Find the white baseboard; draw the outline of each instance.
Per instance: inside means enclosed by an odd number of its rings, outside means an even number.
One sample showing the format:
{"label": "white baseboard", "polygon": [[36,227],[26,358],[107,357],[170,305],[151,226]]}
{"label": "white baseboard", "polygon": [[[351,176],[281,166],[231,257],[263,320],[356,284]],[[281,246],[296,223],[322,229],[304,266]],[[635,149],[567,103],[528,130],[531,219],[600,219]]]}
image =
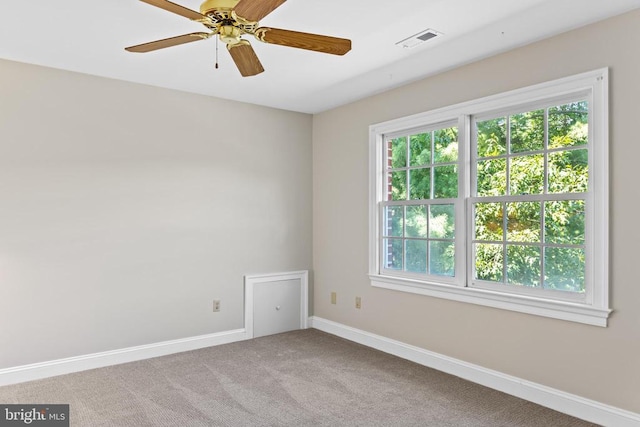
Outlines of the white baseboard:
{"label": "white baseboard", "polygon": [[482,385],[594,423],[606,426],[625,427],[640,427],[640,414],[631,412],[512,376],[413,346],[338,323],[317,317],[311,317],[308,324],[311,327],[414,362]]}
{"label": "white baseboard", "polygon": [[15,367],[0,370],[0,386],[24,382],[108,366],[120,364],[203,348],[240,341],[247,339],[247,335],[244,329],[234,330],[187,338],[161,342],[157,343],[86,355]]}

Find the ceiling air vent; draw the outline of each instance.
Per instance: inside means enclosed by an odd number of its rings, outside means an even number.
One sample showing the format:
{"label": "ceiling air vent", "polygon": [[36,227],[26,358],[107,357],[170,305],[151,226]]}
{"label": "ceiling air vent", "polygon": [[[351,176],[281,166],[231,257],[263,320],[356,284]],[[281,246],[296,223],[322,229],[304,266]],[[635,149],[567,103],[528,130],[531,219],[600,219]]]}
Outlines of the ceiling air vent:
{"label": "ceiling air vent", "polygon": [[432,29],[427,29],[412,36],[396,43],[396,45],[405,48],[412,48],[417,46],[425,42],[433,39],[442,35],[443,34]]}

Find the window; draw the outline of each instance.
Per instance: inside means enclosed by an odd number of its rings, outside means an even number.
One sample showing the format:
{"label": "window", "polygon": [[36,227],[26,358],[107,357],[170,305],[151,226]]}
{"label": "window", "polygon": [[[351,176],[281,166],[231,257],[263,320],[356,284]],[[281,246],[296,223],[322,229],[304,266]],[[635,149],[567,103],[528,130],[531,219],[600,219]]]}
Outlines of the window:
{"label": "window", "polygon": [[608,154],[607,73],[604,69],[503,94],[371,126],[370,277],[374,286],[429,295],[590,324],[605,326],[610,312],[608,305]]}
{"label": "window", "polygon": [[385,185],[384,200],[380,205],[382,209],[381,235],[382,239],[381,263],[383,270],[399,271],[443,278],[455,276],[455,207],[458,202],[458,131],[457,122],[443,125],[385,137]]}

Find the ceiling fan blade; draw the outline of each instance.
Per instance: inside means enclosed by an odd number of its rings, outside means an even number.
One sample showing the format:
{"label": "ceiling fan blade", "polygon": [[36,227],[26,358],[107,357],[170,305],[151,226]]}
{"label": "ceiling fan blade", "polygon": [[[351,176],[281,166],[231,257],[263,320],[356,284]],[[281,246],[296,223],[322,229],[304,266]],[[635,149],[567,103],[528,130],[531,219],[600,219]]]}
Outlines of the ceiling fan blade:
{"label": "ceiling fan blade", "polygon": [[285,2],[287,0],[240,0],[234,9],[235,14],[247,21],[253,22],[257,22],[269,14]]}
{"label": "ceiling fan blade", "polygon": [[227,49],[230,51],[231,56],[243,77],[253,76],[262,73],[264,69],[251,45],[245,40],[240,41],[242,42],[232,45],[227,45]]}
{"label": "ceiling fan blade", "polygon": [[166,0],[140,0],[146,3],[168,11],[179,15],[187,18],[194,21],[205,23],[209,23],[213,24],[212,20],[206,16],[201,14],[200,13],[179,5]]}
{"label": "ceiling fan blade", "polygon": [[143,53],[165,48],[196,41],[206,39],[212,36],[212,33],[197,32],[155,41],[133,46],[124,49],[130,52]]}
{"label": "ceiling fan blade", "polygon": [[287,30],[265,27],[261,27],[256,30],[254,35],[259,40],[267,43],[321,52],[338,55],[343,55],[351,50],[351,41],[346,39]]}

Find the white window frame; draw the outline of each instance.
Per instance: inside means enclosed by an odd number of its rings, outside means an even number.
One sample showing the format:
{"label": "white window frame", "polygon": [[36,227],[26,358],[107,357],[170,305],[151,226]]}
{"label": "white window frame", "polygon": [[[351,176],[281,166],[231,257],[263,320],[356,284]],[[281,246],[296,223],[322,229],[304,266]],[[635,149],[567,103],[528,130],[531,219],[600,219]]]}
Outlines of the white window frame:
{"label": "white window frame", "polygon": [[[402,205],[406,206],[414,204],[421,205],[453,204],[456,218],[454,242],[455,244],[455,258],[458,259],[464,257],[464,245],[465,237],[463,224],[459,222],[464,218],[465,205],[464,200],[459,197],[455,199],[432,198],[428,200],[408,200]],[[404,271],[400,272],[389,269],[385,269],[382,262],[384,251],[380,250],[379,255],[380,270],[385,275],[395,275],[399,274],[403,277],[412,278],[421,281],[447,284],[464,285],[465,265],[462,263],[456,263],[454,276],[435,276],[426,274],[412,273]],[[400,136],[409,136],[409,134],[415,134],[433,130],[456,126],[460,136],[460,129],[466,129],[466,124],[462,123],[459,118],[445,122],[440,122],[432,123],[428,126],[415,129],[409,129],[396,134],[385,134],[385,141]],[[458,169],[458,189],[463,188],[464,183],[461,171]],[[384,207],[382,203],[377,203],[379,211],[380,219],[384,214]],[[383,226],[382,221],[378,224],[380,233]],[[439,164],[431,164],[431,168],[439,166]],[[460,167],[459,159],[456,166]],[[433,185],[431,189],[433,192]],[[442,164],[448,164],[448,162]]]}
{"label": "white window frame", "polygon": [[[370,126],[369,157],[370,166],[369,213],[369,275],[372,286],[487,306],[558,319],[605,327],[611,311],[609,307],[609,226],[608,87],[608,68],[596,70],[508,92],[376,124]],[[498,111],[550,102],[580,95],[589,102],[589,190],[587,194],[586,246],[585,299],[555,298],[546,292],[528,293],[507,292],[501,289],[470,286],[470,230],[471,152],[471,117],[485,115]],[[385,140],[388,136],[416,128],[424,128],[454,121],[458,122],[459,170],[459,198],[465,202],[456,204],[456,277],[434,281],[431,275],[427,280],[418,276],[392,272],[382,269],[380,251],[381,211],[379,202],[383,201]]]}

